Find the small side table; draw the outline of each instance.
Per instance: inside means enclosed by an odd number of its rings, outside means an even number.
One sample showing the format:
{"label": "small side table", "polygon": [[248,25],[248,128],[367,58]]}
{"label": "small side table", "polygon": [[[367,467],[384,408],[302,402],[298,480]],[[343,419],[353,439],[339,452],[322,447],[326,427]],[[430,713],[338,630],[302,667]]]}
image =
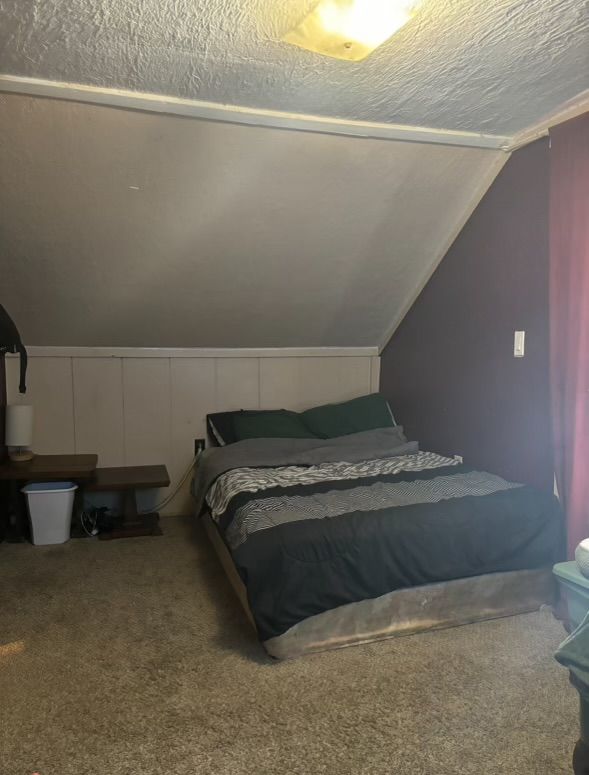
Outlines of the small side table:
{"label": "small side table", "polygon": [[77,483],[82,483],[93,479],[99,457],[95,454],[69,454],[67,455],[37,455],[30,461],[19,463],[8,461],[0,465],[0,481],[8,481],[10,485],[10,512],[6,540],[15,542],[24,540],[26,532],[26,521],[19,490],[21,486],[29,482],[70,481]]}
{"label": "small side table", "polygon": [[101,533],[99,537],[103,540],[154,535],[163,535],[159,523],[159,515],[156,511],[148,514],[140,514],[137,509],[136,498],[136,490],[143,489],[154,489],[170,486],[169,474],[165,465],[151,465],[149,466],[134,466],[103,468],[96,469],[94,480],[87,485],[85,489],[89,492],[120,492],[122,496],[122,523],[109,532]]}

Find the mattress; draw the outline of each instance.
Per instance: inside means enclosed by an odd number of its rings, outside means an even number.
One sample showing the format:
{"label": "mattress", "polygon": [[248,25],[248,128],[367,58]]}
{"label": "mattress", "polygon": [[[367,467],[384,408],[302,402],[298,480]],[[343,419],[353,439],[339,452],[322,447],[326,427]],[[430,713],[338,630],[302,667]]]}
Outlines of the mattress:
{"label": "mattress", "polygon": [[247,595],[247,604],[261,641],[270,645],[314,617],[364,601],[375,601],[404,590],[493,574],[546,569],[562,556],[562,518],[555,496],[460,464],[455,460],[417,449],[416,443],[406,444],[395,427],[329,440],[249,440],[211,451],[201,462],[195,486],[199,510],[207,510]]}

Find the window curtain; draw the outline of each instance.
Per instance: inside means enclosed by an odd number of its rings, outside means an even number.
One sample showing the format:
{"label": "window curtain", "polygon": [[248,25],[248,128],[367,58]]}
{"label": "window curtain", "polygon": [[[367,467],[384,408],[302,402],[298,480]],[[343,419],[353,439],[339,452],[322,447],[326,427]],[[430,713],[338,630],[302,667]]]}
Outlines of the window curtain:
{"label": "window curtain", "polygon": [[569,556],[573,556],[575,548],[581,539],[589,537],[589,112],[578,118],[555,127],[550,133],[550,282],[551,380],[556,482],[567,520]]}

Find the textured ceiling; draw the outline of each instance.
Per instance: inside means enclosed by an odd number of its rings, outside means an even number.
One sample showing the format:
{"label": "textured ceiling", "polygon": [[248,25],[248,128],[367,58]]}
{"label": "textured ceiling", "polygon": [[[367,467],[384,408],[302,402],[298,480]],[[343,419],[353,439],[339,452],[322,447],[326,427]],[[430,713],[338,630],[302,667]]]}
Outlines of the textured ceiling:
{"label": "textured ceiling", "polygon": [[358,63],[340,62],[281,43],[279,38],[314,4],[311,0],[73,0],[0,0],[0,73],[122,88],[231,104],[345,118],[511,135],[541,118],[589,87],[588,0],[426,0],[415,18],[367,60]]}
{"label": "textured ceiling", "polygon": [[247,127],[14,95],[0,95],[0,242],[2,246],[2,301],[16,318],[29,345],[253,347],[378,345],[414,296],[480,190],[506,155],[500,152]]}

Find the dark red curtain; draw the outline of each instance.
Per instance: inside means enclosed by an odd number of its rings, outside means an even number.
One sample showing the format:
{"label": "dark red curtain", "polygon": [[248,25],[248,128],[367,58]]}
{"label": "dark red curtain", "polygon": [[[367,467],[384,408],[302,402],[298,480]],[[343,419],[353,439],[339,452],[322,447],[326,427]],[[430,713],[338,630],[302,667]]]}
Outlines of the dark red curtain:
{"label": "dark red curtain", "polygon": [[551,129],[550,227],[551,373],[556,480],[567,519],[569,556],[580,540],[589,537],[589,113]]}

